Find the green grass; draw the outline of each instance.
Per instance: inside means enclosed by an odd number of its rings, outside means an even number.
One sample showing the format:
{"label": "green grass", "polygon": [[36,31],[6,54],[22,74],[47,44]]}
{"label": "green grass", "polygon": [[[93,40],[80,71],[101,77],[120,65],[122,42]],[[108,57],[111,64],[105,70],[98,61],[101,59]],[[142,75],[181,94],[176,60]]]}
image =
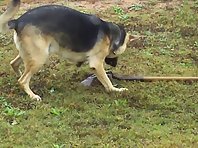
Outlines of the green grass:
{"label": "green grass", "polygon": [[[9,65],[9,63],[17,54],[10,35],[0,36],[0,62],[1,60],[0,70],[0,147],[15,147],[19,148],[32,147],[46,148],[81,147],[152,147],[198,147],[198,83],[194,82],[159,81],[153,82],[136,82],[114,81],[121,86],[127,87],[130,91],[122,93],[106,93],[104,89],[100,84],[96,84],[92,87],[86,88],[79,84],[90,72],[89,68],[85,65],[78,69],[74,66],[54,58],[47,64],[43,70],[33,77],[31,84],[31,88],[43,98],[43,102],[37,102],[32,100],[20,89],[13,71]],[[145,38],[129,44],[127,51],[120,57],[118,67],[110,69],[114,72],[125,74],[151,76],[198,76],[198,35],[197,22],[198,18],[197,13],[197,1],[186,1],[181,5],[177,6],[170,10],[155,8],[156,1],[152,1],[152,5],[148,4],[143,5],[141,10],[123,10],[122,14],[117,13],[112,7],[104,12],[97,12],[102,18],[120,23],[124,21],[127,30],[134,34],[146,36]],[[124,20],[119,16],[123,14],[127,14],[128,18]],[[138,6],[134,5],[134,9]]]}

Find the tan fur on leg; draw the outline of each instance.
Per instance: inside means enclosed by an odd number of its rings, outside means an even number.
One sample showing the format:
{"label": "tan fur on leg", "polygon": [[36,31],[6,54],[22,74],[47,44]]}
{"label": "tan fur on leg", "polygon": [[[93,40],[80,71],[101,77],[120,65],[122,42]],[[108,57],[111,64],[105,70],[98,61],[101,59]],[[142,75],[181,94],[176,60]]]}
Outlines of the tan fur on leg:
{"label": "tan fur on leg", "polygon": [[104,69],[103,63],[103,59],[102,61],[101,58],[94,57],[96,58],[91,58],[90,61],[90,68],[94,69],[94,72],[98,79],[102,84],[108,92],[113,91],[121,92],[129,89],[125,88],[117,88],[113,86]]}
{"label": "tan fur on leg", "polygon": [[[33,28],[29,27],[24,29],[24,35],[23,35],[20,37],[16,37],[16,44],[18,45],[20,56],[24,63],[25,69],[24,73],[23,74],[18,81],[24,90],[32,99],[41,100],[41,97],[33,93],[34,92],[30,89],[29,84],[30,80],[33,75],[34,74],[39,71],[39,69],[43,66],[47,59],[49,54],[49,48],[50,42],[43,36],[37,33],[39,32]],[[19,59],[17,58],[13,61],[17,61]]]}
{"label": "tan fur on leg", "polygon": [[22,73],[21,72],[19,69],[20,64],[22,63],[22,59],[21,59],[20,55],[16,55],[18,56],[10,62],[10,64],[14,71],[18,76],[21,76]]}
{"label": "tan fur on leg", "polygon": [[109,55],[109,45],[110,41],[106,38],[105,38],[102,40],[96,45],[95,46],[93,50],[92,48],[92,51],[96,51],[98,52],[88,58],[90,68],[95,70],[94,71],[94,72],[98,79],[102,84],[108,92],[113,91],[117,91],[119,92],[124,91],[129,89],[123,88],[117,88],[113,86],[105,71],[103,64],[106,56]]}
{"label": "tan fur on leg", "polygon": [[29,84],[30,80],[34,73],[36,73],[42,65],[37,66],[35,65],[25,64],[25,70],[23,74],[18,81],[19,83],[27,94],[31,97],[29,98],[36,99],[38,101],[42,100],[41,99],[41,97],[33,93],[29,86]]}

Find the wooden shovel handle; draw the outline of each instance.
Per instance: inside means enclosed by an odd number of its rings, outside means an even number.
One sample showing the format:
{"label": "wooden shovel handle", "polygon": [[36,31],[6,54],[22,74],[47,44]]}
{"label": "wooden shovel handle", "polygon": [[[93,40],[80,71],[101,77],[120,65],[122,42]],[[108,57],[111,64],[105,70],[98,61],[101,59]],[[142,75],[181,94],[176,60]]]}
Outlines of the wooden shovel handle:
{"label": "wooden shovel handle", "polygon": [[171,81],[173,80],[178,81],[198,81],[198,77],[169,77],[171,76],[163,77],[165,76],[159,77],[153,77],[147,76],[145,77],[141,76],[143,77],[139,76],[136,76],[122,75],[117,74],[113,73],[112,74],[112,78],[119,80],[123,80],[134,81],[158,81],[162,80]]}

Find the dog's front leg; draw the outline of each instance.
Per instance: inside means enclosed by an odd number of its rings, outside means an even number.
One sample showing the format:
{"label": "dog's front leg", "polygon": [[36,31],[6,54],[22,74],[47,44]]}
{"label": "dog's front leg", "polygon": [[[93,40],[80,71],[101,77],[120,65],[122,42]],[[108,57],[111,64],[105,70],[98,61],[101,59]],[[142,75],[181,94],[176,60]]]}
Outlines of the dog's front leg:
{"label": "dog's front leg", "polygon": [[98,79],[109,93],[111,91],[117,91],[119,92],[127,90],[129,89],[125,88],[117,88],[113,86],[104,69],[103,62],[105,61],[101,59],[96,57],[93,57],[89,59],[89,62],[90,68],[94,70],[94,72]]}

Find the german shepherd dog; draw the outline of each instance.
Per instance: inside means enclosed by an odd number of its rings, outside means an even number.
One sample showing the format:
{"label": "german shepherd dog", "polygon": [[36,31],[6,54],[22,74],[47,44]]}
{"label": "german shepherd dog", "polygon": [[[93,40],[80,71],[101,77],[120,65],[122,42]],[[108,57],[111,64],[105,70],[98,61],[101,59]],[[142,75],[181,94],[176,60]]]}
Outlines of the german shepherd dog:
{"label": "german shepherd dog", "polygon": [[[86,14],[64,6],[56,5],[51,5],[41,6],[28,11],[17,19],[12,19],[19,9],[20,5],[20,0],[12,0],[8,5],[6,10],[0,17],[0,32],[5,32],[9,30],[14,30],[14,41],[19,52],[16,58],[10,62],[13,69],[20,77],[18,81],[26,93],[32,98],[37,100],[41,100],[41,96],[37,95],[30,89],[29,84],[31,78],[45,63],[48,58],[51,54],[56,54],[80,66],[83,62],[88,61],[90,69],[92,69],[99,80],[108,92],[111,91],[116,91],[121,92],[127,90],[126,88],[117,88],[113,86],[104,69],[104,62],[112,66],[116,66],[117,62],[117,56],[125,51],[129,36],[122,26],[109,22],[104,21],[94,15]],[[24,72],[21,74],[19,67],[21,63],[24,63]]]}

